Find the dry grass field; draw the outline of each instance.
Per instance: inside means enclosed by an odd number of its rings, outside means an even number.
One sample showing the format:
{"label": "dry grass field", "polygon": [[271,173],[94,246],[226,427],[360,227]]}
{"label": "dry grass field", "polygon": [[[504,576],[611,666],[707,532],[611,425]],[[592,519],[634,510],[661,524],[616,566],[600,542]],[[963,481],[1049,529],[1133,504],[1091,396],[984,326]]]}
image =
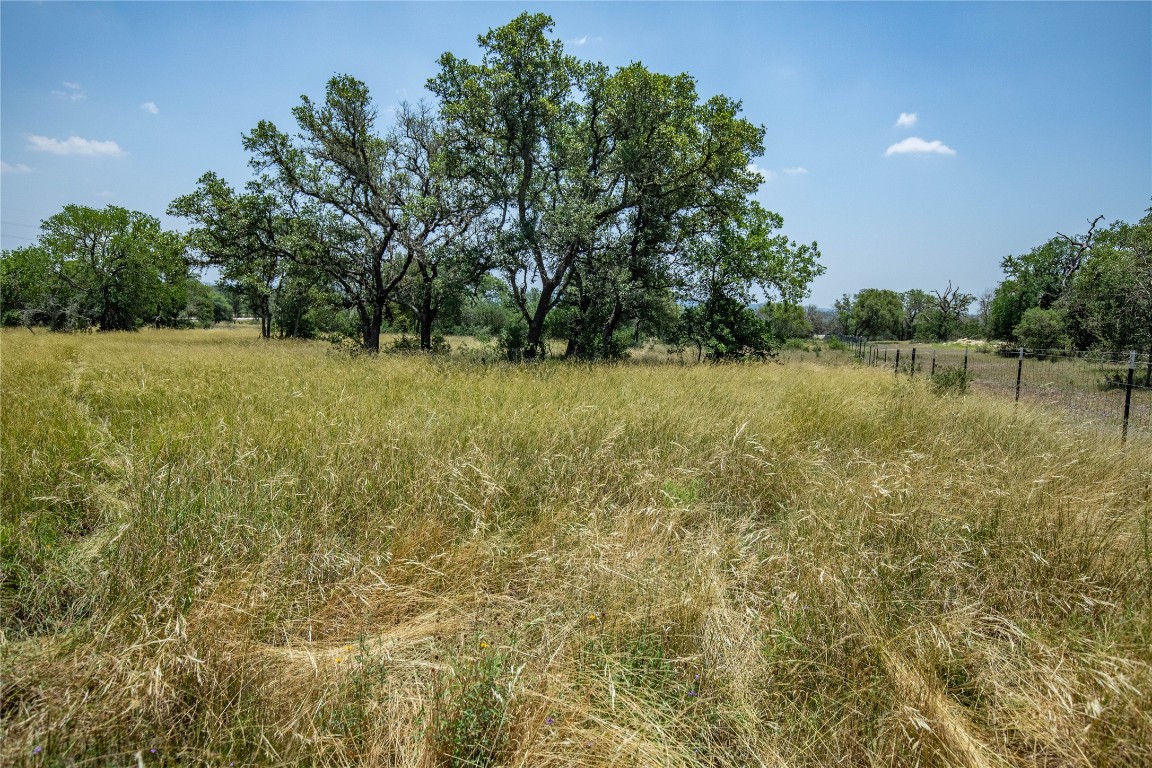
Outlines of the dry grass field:
{"label": "dry grass field", "polygon": [[819,368],[810,363],[703,366],[484,365],[452,357],[348,357],[321,343],[260,342],[248,329],[68,336],[18,331],[0,333],[3,581],[0,647],[0,763],[7,765],[414,766],[1152,766],[1152,450],[1061,421],[1056,414],[980,396],[935,396],[923,382],[864,367]]}

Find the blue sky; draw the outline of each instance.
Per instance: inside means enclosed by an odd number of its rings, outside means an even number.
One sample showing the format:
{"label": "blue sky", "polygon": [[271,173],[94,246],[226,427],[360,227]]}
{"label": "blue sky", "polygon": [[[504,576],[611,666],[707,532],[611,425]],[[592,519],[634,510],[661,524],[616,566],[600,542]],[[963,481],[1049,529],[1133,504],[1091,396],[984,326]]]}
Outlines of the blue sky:
{"label": "blue sky", "polygon": [[304,93],[321,99],[327,78],[342,72],[366,81],[386,119],[389,106],[428,97],[424,87],[443,51],[476,59],[476,36],[526,10],[547,12],[570,53],[616,66],[639,60],[656,72],[693,74],[703,97],[720,92],[743,102],[746,117],[766,128],[761,201],[784,217],[786,234],[801,241],[819,241],[827,273],[813,284],[812,303],[829,307],[838,296],[868,287],[940,289],[950,282],[975,295],[997,284],[1003,256],[1025,252],[1060,232],[1083,232],[1090,217],[1136,221],[1152,203],[1152,3],[77,3],[4,2],[0,6],[0,234],[6,249],[33,241],[39,222],[69,203],[124,206],[154,215],[175,229],[186,225],[163,214],[170,200],[193,189],[200,174],[212,169],[239,187],[250,175],[240,137],[264,118],[291,129],[290,110]]}

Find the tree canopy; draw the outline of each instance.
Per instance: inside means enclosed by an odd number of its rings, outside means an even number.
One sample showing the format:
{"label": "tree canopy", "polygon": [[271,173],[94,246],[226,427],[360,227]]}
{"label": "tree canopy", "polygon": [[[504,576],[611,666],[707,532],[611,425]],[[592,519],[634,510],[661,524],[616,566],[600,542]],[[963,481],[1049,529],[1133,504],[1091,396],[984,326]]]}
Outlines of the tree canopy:
{"label": "tree canopy", "polygon": [[170,325],[176,323],[187,306],[189,267],[180,235],[162,229],[156,217],[115,206],[100,209],[68,204],[62,211],[42,222],[40,238],[33,246],[4,252],[0,261],[0,288],[6,322],[43,323],[55,329],[76,329],[93,327],[105,330],[130,330],[147,323]]}
{"label": "tree canopy", "polygon": [[1088,233],[1078,236],[1058,235],[1024,255],[1006,257],[1002,262],[1005,278],[996,289],[989,311],[990,332],[994,337],[1031,346],[1042,344],[1069,345],[1080,349],[1099,348],[1114,352],[1137,349],[1152,352],[1152,208],[1136,225],[1117,221],[1098,231],[1101,215],[1089,221]]}
{"label": "tree canopy", "polygon": [[[744,119],[740,102],[724,95],[701,96],[691,75],[657,73],[638,62],[616,68],[570,55],[553,35],[553,20],[542,13],[525,13],[479,36],[480,58],[474,62],[445,52],[427,85],[435,104],[402,105],[384,122],[365,83],[346,73],[331,77],[320,100],[304,95],[293,109],[293,131],[263,119],[242,138],[255,177],[238,189],[213,172],[204,173],[195,190],[174,200],[167,211],[192,224],[185,240],[160,232],[153,219],[108,211],[111,255],[81,263],[84,238],[69,236],[68,221],[91,215],[71,208],[48,222],[42,250],[23,249],[6,259],[4,294],[23,297],[42,283],[27,275],[53,273],[52,290],[65,285],[100,327],[129,327],[149,313],[160,322],[178,303],[135,266],[145,262],[162,275],[189,262],[174,256],[185,242],[196,264],[219,268],[222,286],[260,318],[263,335],[307,332],[310,307],[329,304],[355,317],[361,346],[376,352],[384,327],[417,327],[421,349],[432,348],[434,331],[446,314],[461,322],[470,303],[499,301],[513,317],[500,316],[501,345],[514,359],[542,357],[549,337],[566,340],[566,356],[587,359],[616,359],[646,330],[676,344],[693,343],[716,359],[763,352],[773,344],[773,325],[752,310],[755,303],[774,302],[778,322],[800,307],[812,280],[823,272],[816,243],[798,244],[779,233],[784,219],[753,199],[762,181],[752,162],[764,152],[764,129]],[[75,231],[100,230],[94,221]]]}
{"label": "tree canopy", "polygon": [[[565,53],[562,42],[547,39],[553,23],[547,15],[524,13],[505,26],[479,37],[483,58],[476,64],[447,53],[440,58],[440,72],[427,85],[440,99],[451,173],[476,188],[494,232],[491,238],[495,272],[503,278],[526,326],[523,354],[530,357],[542,354],[547,320],[553,310],[566,304],[571,308],[568,354],[589,357],[609,355],[613,335],[625,319],[639,320],[660,303],[653,298],[666,291],[694,292],[685,281],[701,276],[692,260],[723,227],[750,214],[749,199],[760,183],[749,163],[763,152],[763,129],[739,117],[740,103],[719,95],[702,101],[690,75],[662,75],[635,63],[612,72],[603,64],[580,61]],[[748,249],[743,258],[753,280],[785,259],[786,242],[772,249]],[[818,273],[814,243],[792,257],[812,275]],[[771,261],[755,269],[746,264],[757,255]]]}

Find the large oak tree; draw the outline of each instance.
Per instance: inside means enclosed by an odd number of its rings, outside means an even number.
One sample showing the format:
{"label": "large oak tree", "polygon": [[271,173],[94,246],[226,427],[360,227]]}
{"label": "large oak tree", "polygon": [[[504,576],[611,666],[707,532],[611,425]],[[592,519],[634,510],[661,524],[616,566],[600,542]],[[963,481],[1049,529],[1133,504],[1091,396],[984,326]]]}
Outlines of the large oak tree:
{"label": "large oak tree", "polygon": [[[701,101],[689,75],[659,75],[636,63],[612,72],[602,64],[582,62],[565,53],[561,42],[546,37],[554,25],[547,15],[526,13],[478,38],[484,56],[475,64],[446,52],[440,59],[440,72],[427,85],[440,99],[451,155],[451,171],[483,193],[489,217],[498,223],[492,243],[496,271],[503,276],[528,328],[524,354],[530,357],[543,354],[547,315],[565,300],[574,280],[578,286],[577,323],[585,328],[593,316],[602,326],[598,337],[610,336],[632,299],[622,288],[647,279],[655,290],[667,282],[676,246],[721,210],[735,211],[759,184],[759,176],[749,169],[752,159],[762,153],[762,129],[739,117],[740,104],[720,95]],[[577,329],[578,337],[596,338]]]}

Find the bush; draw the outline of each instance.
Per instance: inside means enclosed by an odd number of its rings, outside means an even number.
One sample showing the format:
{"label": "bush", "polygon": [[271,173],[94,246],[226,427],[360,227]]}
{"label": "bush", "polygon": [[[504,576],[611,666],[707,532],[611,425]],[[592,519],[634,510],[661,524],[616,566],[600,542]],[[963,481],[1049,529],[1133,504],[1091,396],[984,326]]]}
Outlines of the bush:
{"label": "bush", "polygon": [[451,352],[451,346],[443,334],[434,334],[431,339],[431,346],[429,350],[429,354],[434,354],[443,355]]}
{"label": "bush", "polygon": [[959,395],[966,394],[969,390],[973,376],[966,369],[954,367],[940,367],[931,376],[930,385],[933,392],[938,395]]}
{"label": "bush", "polygon": [[[419,339],[402,331],[401,336],[393,341],[389,351],[405,354],[418,353],[422,351]],[[431,354],[448,354],[451,350],[450,344],[442,334],[434,334],[431,339],[431,345],[428,351]]]}
{"label": "bush", "polygon": [[398,353],[415,353],[420,351],[419,341],[417,338],[410,336],[406,333],[402,332],[401,336],[393,341],[389,350]]}
{"label": "bush", "polygon": [[500,333],[497,342],[497,347],[510,362],[518,362],[522,360],[527,343],[528,330],[527,325],[522,319],[516,318],[515,320],[507,324]]}
{"label": "bush", "polygon": [[365,354],[367,351],[361,341],[357,338],[352,336],[339,333],[331,333],[321,337],[325,341],[329,342],[332,346],[334,352],[354,357]]}
{"label": "bush", "polygon": [[1042,309],[1034,307],[1027,310],[1013,331],[1022,346],[1030,350],[1040,352],[1066,348],[1069,343],[1066,320],[1063,312],[1057,309]]}
{"label": "bush", "polygon": [[808,340],[799,338],[789,338],[784,341],[782,348],[786,350],[798,350],[807,352],[811,350]]}

